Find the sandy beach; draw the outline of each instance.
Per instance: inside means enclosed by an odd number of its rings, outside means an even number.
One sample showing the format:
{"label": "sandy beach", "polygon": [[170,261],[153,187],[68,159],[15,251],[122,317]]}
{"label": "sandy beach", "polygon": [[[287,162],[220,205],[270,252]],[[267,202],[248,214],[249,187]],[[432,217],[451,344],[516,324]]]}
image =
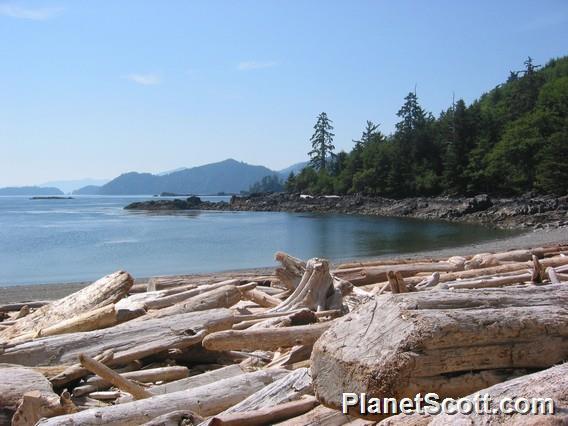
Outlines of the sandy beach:
{"label": "sandy beach", "polygon": [[[535,230],[508,238],[494,240],[481,243],[429,251],[422,251],[396,256],[391,255],[377,256],[372,258],[419,258],[423,257],[440,258],[445,258],[455,255],[465,255],[486,252],[504,251],[509,249],[528,248],[557,243],[568,243],[568,227],[563,227]],[[38,300],[49,300],[61,298],[89,284],[89,281],[79,283],[42,284],[32,285],[23,285],[4,287],[0,287],[0,304]],[[220,271],[208,274],[195,274],[199,275],[214,275],[220,273],[229,275],[233,273],[252,273],[267,272],[274,267],[270,265],[263,265],[253,269],[246,269],[234,271]],[[137,285],[146,282],[148,277],[135,278]],[[342,259],[346,261],[355,261],[364,259]]]}

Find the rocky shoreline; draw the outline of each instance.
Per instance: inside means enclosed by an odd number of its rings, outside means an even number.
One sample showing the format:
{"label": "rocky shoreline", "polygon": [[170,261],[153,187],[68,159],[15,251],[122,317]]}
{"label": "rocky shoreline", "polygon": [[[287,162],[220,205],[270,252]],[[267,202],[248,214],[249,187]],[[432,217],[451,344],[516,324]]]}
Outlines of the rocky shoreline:
{"label": "rocky shoreline", "polygon": [[528,229],[558,228],[568,226],[568,196],[559,197],[547,196],[528,196],[512,198],[494,198],[487,195],[480,195],[473,197],[429,197],[407,198],[398,200],[379,197],[372,197],[359,195],[335,196],[314,196],[295,194],[278,193],[265,195],[233,196],[229,202],[215,202],[203,201],[198,197],[190,197],[186,199],[162,200],[154,200],[132,203],[124,208],[130,210],[156,211],[201,210],[243,211],[273,211],[278,212],[358,214],[376,216],[405,217],[485,224],[505,229]]}

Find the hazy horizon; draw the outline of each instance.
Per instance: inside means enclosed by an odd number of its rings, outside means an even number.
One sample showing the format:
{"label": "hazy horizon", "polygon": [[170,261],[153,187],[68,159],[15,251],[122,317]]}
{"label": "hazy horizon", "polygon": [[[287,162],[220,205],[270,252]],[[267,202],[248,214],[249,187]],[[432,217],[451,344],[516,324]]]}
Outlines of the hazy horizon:
{"label": "hazy horizon", "polygon": [[317,114],[325,110],[334,122],[336,149],[349,151],[368,119],[380,123],[382,132],[392,133],[404,96],[416,87],[421,104],[435,115],[450,105],[453,94],[469,103],[507,78],[509,71],[521,69],[527,56],[532,56],[538,65],[568,53],[564,40],[568,39],[568,3],[554,0],[543,2],[516,1],[463,3],[440,1],[435,3],[360,1],[267,2],[259,1],[170,2],[138,1],[79,3],[66,0],[0,2],[0,50],[4,58],[0,73],[0,144],[0,187],[34,185],[46,182],[90,178],[111,179],[127,171],[156,173],[231,159],[279,170],[307,159],[308,143]]}

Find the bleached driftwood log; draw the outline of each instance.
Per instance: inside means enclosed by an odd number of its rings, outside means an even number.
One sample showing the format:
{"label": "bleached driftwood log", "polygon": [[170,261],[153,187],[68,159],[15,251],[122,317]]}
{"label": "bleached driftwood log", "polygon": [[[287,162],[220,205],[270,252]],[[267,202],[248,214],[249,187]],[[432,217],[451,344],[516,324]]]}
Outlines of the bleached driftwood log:
{"label": "bleached driftwood log", "polygon": [[315,258],[309,260],[306,265],[306,270],[300,282],[291,295],[277,307],[271,309],[270,312],[281,312],[307,308],[316,311],[321,310],[325,310],[327,299],[333,291],[333,278],[330,273],[329,268],[329,261],[322,259]]}
{"label": "bleached driftwood log", "polygon": [[232,279],[216,283],[204,285],[196,286],[196,288],[191,288],[185,291],[154,299],[146,302],[145,305],[147,309],[160,309],[178,304],[194,297],[220,288],[224,288],[227,286],[236,286],[241,283],[242,280]]}
{"label": "bleached driftwood log", "polygon": [[178,410],[189,410],[201,416],[209,416],[217,414],[244,399],[269,384],[288,373],[286,370],[271,369],[253,372],[226,379],[207,385],[183,391],[154,396],[149,398],[102,408],[91,409],[52,419],[41,420],[38,424],[44,426],[67,424],[121,426],[132,426],[141,424],[159,416]]}
{"label": "bleached driftwood log", "polygon": [[274,350],[280,347],[290,347],[298,345],[311,345],[331,326],[331,322],[325,322],[311,325],[276,328],[264,328],[241,330],[228,330],[213,333],[205,337],[202,343],[203,347],[209,350],[223,351],[232,350]]}
{"label": "bleached driftwood log", "polygon": [[20,343],[37,338],[75,332],[96,330],[109,327],[129,320],[145,314],[147,312],[142,308],[133,306],[129,309],[117,309],[115,304],[101,307],[56,323],[56,324],[31,332],[22,334],[10,340],[10,344]]}
{"label": "bleached driftwood log", "polygon": [[281,263],[282,267],[276,268],[275,274],[286,288],[292,291],[298,286],[306,269],[306,262],[291,256],[283,252],[277,252],[275,255],[275,260]]}
{"label": "bleached driftwood log", "polygon": [[[210,384],[225,379],[241,375],[246,372],[238,365],[230,365],[221,368],[197,375],[148,388],[148,391],[154,395],[159,395],[197,388],[198,387]],[[133,401],[133,398],[129,395],[124,395],[119,398],[117,402],[122,403]]]}
{"label": "bleached driftwood log", "polygon": [[[544,425],[555,425],[568,424],[568,362],[564,364],[497,384],[470,395],[464,398],[471,401],[488,394],[491,401],[491,409],[498,407],[501,400],[505,398],[525,398],[530,400],[534,398],[551,398],[554,402],[554,415],[536,414],[506,414],[502,413],[496,414],[481,414],[474,412],[468,415],[458,414],[453,415],[443,414],[432,416],[426,414],[396,415],[382,421],[380,426],[394,426],[402,424],[408,426],[442,426],[450,424],[465,424],[473,426],[508,425]],[[534,408],[544,410],[551,407],[544,404]],[[521,404],[520,408],[525,408],[525,404]]]}
{"label": "bleached driftwood log", "polygon": [[43,338],[20,344],[6,346],[0,356],[0,362],[17,363],[28,366],[69,365],[77,362],[79,353],[84,353],[90,356],[94,356],[109,350],[114,350],[113,359],[106,365],[120,365],[156,353],[173,348],[187,347],[200,341],[203,336],[198,336],[200,331],[212,332],[230,328],[233,323],[233,317],[231,311],[224,309],[216,309],[200,312],[194,312],[170,317],[149,319],[145,321],[130,321],[110,328],[86,332],[73,333]]}
{"label": "bleached driftwood log", "polygon": [[341,407],[341,392],[367,393],[368,397],[412,397],[419,392],[436,392],[442,397],[459,397],[504,380],[509,375],[519,375],[525,373],[514,370],[547,368],[568,358],[568,285],[556,285],[520,287],[513,289],[457,290],[449,292],[424,292],[379,296],[356,311],[334,322],[334,326],[317,341],[312,352],[311,368],[315,392],[321,402],[333,408]]}
{"label": "bleached driftwood log", "polygon": [[463,269],[460,265],[450,262],[436,262],[434,263],[423,263],[396,265],[376,266],[348,269],[343,269],[334,271],[334,276],[345,279],[355,285],[359,286],[382,282],[387,280],[387,273],[390,271],[400,273],[402,277],[408,277],[423,272],[455,272]]}
{"label": "bleached driftwood log", "polygon": [[154,310],[148,315],[140,318],[136,321],[146,321],[153,318],[163,318],[174,315],[191,312],[204,311],[219,308],[227,308],[232,306],[238,302],[241,298],[241,291],[234,285],[225,285],[220,287],[194,296],[187,300],[162,309]]}
{"label": "bleached driftwood log", "polygon": [[122,391],[130,393],[135,399],[144,399],[152,396],[149,392],[137,384],[122,376],[105,365],[82,353],[79,355],[79,359],[82,366],[110,383]]}
{"label": "bleached driftwood log", "polygon": [[[73,404],[56,394],[53,390],[50,382],[40,373],[32,369],[9,364],[0,364],[0,422],[10,424],[10,420],[15,425],[33,425],[41,417],[49,417],[74,412]],[[26,401],[22,401],[24,394],[28,396]]]}
{"label": "bleached driftwood log", "polygon": [[[144,383],[163,382],[168,382],[180,380],[189,376],[189,368],[182,366],[172,366],[170,367],[163,367],[120,373],[120,375],[126,379]],[[96,391],[109,388],[111,383],[97,376],[95,376],[90,378],[83,384],[74,388],[73,391],[73,396],[77,397]]]}
{"label": "bleached driftwood log", "polygon": [[213,417],[198,426],[251,426],[270,425],[276,422],[298,416],[310,410],[320,403],[312,396],[306,396],[301,399],[272,406],[243,412],[235,412],[228,414],[221,414]]}
{"label": "bleached driftwood log", "polygon": [[38,331],[75,316],[116,302],[122,298],[133,284],[133,279],[127,272],[119,271],[102,278],[90,285],[68,296],[41,307],[32,313],[16,321],[14,325],[0,333],[0,341],[6,341],[21,334]]}

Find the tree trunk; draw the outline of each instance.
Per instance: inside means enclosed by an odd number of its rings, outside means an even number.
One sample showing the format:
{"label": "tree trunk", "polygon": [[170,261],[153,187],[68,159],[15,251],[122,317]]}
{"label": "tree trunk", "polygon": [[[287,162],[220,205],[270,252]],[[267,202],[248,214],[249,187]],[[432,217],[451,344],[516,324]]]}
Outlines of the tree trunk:
{"label": "tree trunk", "polygon": [[508,374],[519,375],[518,369],[541,369],[549,367],[568,358],[568,286],[556,285],[519,287],[512,289],[460,290],[444,292],[423,292],[380,296],[349,315],[335,321],[333,326],[315,344],[311,359],[315,392],[321,402],[331,407],[340,409],[342,392],[366,393],[370,397],[412,397],[419,392],[436,392],[442,397],[460,397],[503,380]]}
{"label": "tree trunk", "polygon": [[306,308],[316,311],[326,309],[326,304],[327,298],[333,291],[333,279],[329,271],[329,264],[326,260],[314,258],[307,261],[306,269],[301,281],[291,295],[283,302],[278,306],[272,309],[271,312],[281,312],[299,309]]}
{"label": "tree trunk", "polygon": [[94,356],[109,350],[114,350],[113,360],[108,365],[118,365],[172,348],[186,347],[196,343],[196,335],[201,330],[212,332],[230,328],[233,323],[233,317],[231,311],[224,309],[216,309],[202,312],[196,312],[176,315],[175,317],[155,318],[142,321],[130,321],[110,328],[99,330],[66,334],[38,339],[27,343],[6,346],[0,357],[0,362],[16,363],[28,366],[70,365],[77,362],[79,353],[84,353],[90,356]]}
{"label": "tree trunk", "polygon": [[235,377],[226,379],[207,385],[183,391],[154,396],[149,398],[102,408],[90,409],[73,414],[40,421],[38,425],[47,426],[65,424],[123,426],[132,426],[141,424],[162,415],[178,410],[189,410],[201,416],[212,416],[235,404],[269,384],[288,373],[286,370],[278,370],[274,369],[248,373]]}
{"label": "tree trunk", "polygon": [[102,278],[90,285],[68,296],[41,307],[29,315],[18,320],[12,327],[0,332],[0,341],[6,341],[21,334],[37,331],[86,312],[109,305],[118,301],[126,294],[133,283],[132,277],[127,272],[119,271]]}
{"label": "tree trunk", "polygon": [[220,351],[235,350],[274,350],[280,347],[292,347],[298,345],[309,345],[314,343],[321,335],[325,331],[331,326],[330,322],[311,325],[276,328],[265,328],[241,330],[229,330],[213,333],[207,336],[202,342],[204,349]]}

